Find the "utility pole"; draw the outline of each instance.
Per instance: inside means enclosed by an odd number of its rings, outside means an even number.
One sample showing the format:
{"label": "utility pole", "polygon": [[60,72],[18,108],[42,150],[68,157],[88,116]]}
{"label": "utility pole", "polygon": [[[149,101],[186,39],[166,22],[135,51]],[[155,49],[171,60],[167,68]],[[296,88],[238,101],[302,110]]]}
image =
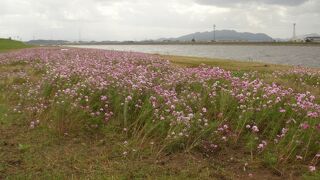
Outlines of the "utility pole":
{"label": "utility pole", "polygon": [[82,38],[81,35],[81,30],[79,26],[78,33],[78,41],[79,43],[83,40],[80,39]]}
{"label": "utility pole", "polygon": [[216,25],[214,23],[213,28],[213,40],[211,41],[215,42],[216,41],[216,37],[215,33],[216,29]]}
{"label": "utility pole", "polygon": [[292,40],[295,41],[296,39],[296,23],[293,23],[293,35]]}

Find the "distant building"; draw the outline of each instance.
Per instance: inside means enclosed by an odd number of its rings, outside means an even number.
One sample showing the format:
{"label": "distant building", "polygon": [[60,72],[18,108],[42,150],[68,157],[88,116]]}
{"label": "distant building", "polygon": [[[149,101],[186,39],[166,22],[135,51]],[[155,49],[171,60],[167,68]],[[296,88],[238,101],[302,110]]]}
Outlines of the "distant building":
{"label": "distant building", "polygon": [[320,36],[309,36],[311,37],[307,37],[303,40],[305,40],[305,42],[320,42]]}

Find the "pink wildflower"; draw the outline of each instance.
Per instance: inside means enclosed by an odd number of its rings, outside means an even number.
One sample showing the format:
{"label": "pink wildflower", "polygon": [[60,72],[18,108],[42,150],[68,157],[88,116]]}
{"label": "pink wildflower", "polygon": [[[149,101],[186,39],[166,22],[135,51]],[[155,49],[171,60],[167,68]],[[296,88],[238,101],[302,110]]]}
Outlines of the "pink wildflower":
{"label": "pink wildflower", "polygon": [[312,172],[316,171],[316,167],[311,165],[309,167],[309,171]]}
{"label": "pink wildflower", "polygon": [[107,100],[107,96],[101,96],[101,101],[106,101]]}
{"label": "pink wildflower", "polygon": [[300,128],[305,130],[309,128],[311,126],[309,124],[305,122],[305,123],[300,124]]}
{"label": "pink wildflower", "polygon": [[267,142],[263,140],[258,146],[257,148],[258,150],[262,150],[267,146]]}
{"label": "pink wildflower", "polygon": [[252,131],[256,133],[259,132],[259,128],[257,126],[253,126],[252,129]]}
{"label": "pink wildflower", "polygon": [[126,100],[128,101],[132,100],[132,98],[129,94],[129,96],[127,96]]}
{"label": "pink wildflower", "polygon": [[279,112],[283,113],[287,111],[286,110],[281,108],[280,108]]}
{"label": "pink wildflower", "polygon": [[204,107],[203,109],[202,107],[202,112],[206,113],[207,111],[208,110]]}

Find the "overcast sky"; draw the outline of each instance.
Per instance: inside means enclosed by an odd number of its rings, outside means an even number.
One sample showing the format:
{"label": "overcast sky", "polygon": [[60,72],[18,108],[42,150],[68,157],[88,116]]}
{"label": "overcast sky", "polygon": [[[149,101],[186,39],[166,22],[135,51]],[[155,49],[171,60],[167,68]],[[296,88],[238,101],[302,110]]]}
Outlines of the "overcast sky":
{"label": "overcast sky", "polygon": [[78,40],[80,36],[82,40],[139,40],[152,39],[164,37],[174,37],[200,31],[212,31],[212,25],[216,23],[217,29],[233,29],[242,32],[260,32],[265,33],[275,38],[287,38],[292,36],[292,24],[297,22],[297,34],[320,33],[320,0],[0,0],[0,37],[19,36],[24,40],[37,39],[55,39]]}

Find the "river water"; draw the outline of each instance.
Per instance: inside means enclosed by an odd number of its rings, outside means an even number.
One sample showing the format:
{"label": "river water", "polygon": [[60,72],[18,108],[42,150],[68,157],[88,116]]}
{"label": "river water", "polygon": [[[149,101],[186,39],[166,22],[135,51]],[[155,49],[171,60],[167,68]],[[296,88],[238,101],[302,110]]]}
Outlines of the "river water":
{"label": "river water", "polygon": [[90,48],[112,50],[140,52],[157,54],[168,55],[173,55],[190,56],[201,57],[216,58],[237,60],[248,61],[256,61],[265,63],[280,64],[295,65],[299,65],[313,67],[320,67],[320,46],[290,46],[254,45],[81,45],[77,46],[71,46],[73,47]]}

